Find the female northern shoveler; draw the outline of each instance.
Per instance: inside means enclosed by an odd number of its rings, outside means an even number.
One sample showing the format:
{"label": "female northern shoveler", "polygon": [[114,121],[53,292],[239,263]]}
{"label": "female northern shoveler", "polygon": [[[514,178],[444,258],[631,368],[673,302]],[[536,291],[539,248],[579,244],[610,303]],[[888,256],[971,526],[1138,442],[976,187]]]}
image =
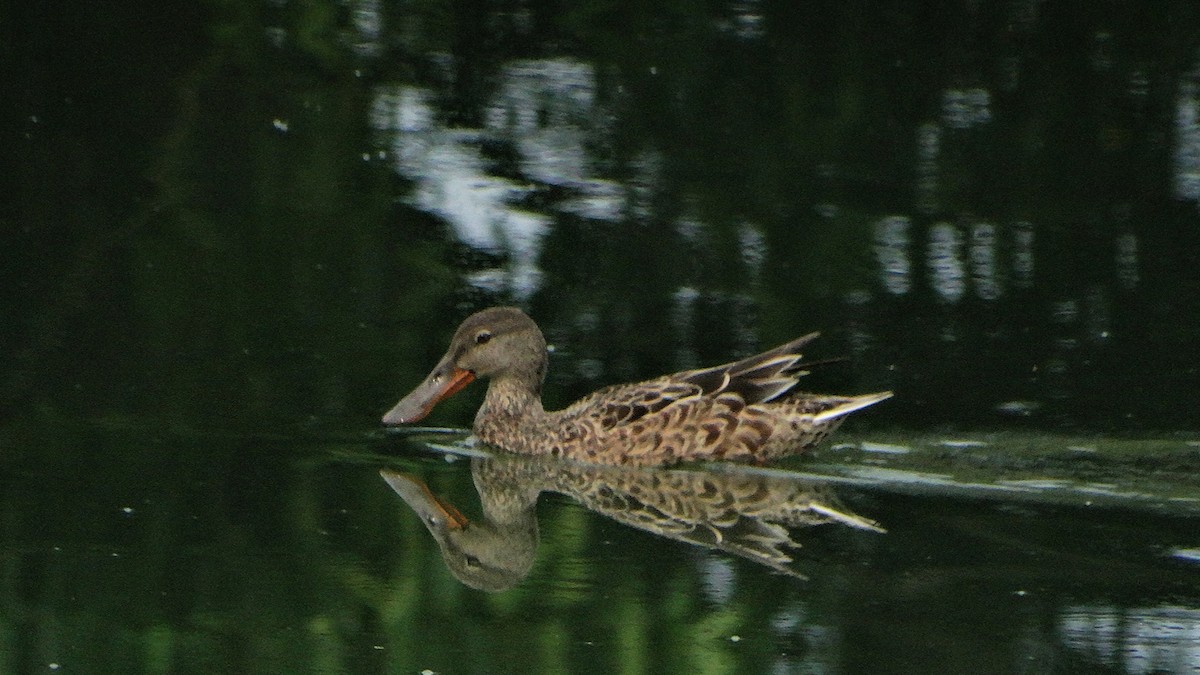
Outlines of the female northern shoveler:
{"label": "female northern shoveler", "polygon": [[459,326],[446,353],[425,380],[382,418],[385,425],[418,422],[437,404],[479,377],[490,380],[484,403],[477,413],[472,431],[485,443],[516,453],[557,456],[609,464],[660,465],[686,460],[766,461],[813,447],[839,426],[847,414],[891,397],[891,391],[848,397],[789,392],[801,375],[798,349],[818,335],[812,333],[755,356],[719,366],[673,374],[638,383],[610,386],[594,393],[559,411],[546,413],[539,398],[548,363],[546,341],[535,322],[516,307],[496,307],[473,314]]}

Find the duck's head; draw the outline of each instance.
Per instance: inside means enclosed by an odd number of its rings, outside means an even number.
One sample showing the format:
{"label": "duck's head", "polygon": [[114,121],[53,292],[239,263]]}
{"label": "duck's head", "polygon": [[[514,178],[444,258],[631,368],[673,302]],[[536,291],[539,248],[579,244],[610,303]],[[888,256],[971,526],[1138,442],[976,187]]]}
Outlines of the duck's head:
{"label": "duck's head", "polygon": [[515,307],[497,307],[478,312],[467,318],[457,329],[444,356],[420,385],[395,405],[383,418],[383,424],[391,425],[415,422],[425,417],[436,404],[456,393],[476,378],[509,380],[537,395],[545,376],[547,358],[545,339],[534,321]]}

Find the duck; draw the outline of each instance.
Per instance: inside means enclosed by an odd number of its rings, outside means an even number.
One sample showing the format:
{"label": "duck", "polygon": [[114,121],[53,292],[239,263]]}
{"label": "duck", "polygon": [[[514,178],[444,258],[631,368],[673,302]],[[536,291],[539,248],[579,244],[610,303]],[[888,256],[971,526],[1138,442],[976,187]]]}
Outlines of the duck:
{"label": "duck", "polygon": [[382,417],[383,425],[393,426],[421,421],[438,404],[478,379],[488,381],[487,391],[472,426],[475,437],[487,445],[516,454],[552,456],[591,463],[639,466],[666,466],[689,460],[762,464],[811,449],[830,435],[852,413],[892,397],[891,391],[849,396],[829,395],[793,391],[800,377],[806,374],[800,350],[819,335],[808,334],[761,353],[718,366],[675,373],[640,382],[607,386],[558,411],[545,411],[540,397],[548,366],[547,342],[537,324],[518,307],[492,307],[472,314],[456,330],[445,354],[424,380]]}

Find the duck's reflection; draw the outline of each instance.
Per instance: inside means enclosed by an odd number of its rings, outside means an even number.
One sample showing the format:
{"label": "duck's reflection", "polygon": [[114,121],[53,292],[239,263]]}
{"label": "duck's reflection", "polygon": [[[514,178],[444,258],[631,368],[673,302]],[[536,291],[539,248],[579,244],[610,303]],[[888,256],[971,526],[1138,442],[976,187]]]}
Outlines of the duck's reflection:
{"label": "duck's reflection", "polygon": [[828,485],[782,473],[767,474],[731,468],[718,471],[599,466],[531,456],[501,455],[471,459],[472,478],[482,504],[482,520],[468,520],[458,509],[433,493],[423,481],[412,475],[383,468],[380,475],[422,520],[438,544],[448,568],[465,585],[491,592],[506,590],[525,578],[532,566],[539,538],[535,509],[538,496],[548,490],[566,495],[589,509],[627,525],[669,538],[731,553],[791,576],[803,576],[790,567],[793,561],[787,550],[800,546],[791,536],[795,528],[832,524],[883,532],[876,523],[851,513],[842,506]]}

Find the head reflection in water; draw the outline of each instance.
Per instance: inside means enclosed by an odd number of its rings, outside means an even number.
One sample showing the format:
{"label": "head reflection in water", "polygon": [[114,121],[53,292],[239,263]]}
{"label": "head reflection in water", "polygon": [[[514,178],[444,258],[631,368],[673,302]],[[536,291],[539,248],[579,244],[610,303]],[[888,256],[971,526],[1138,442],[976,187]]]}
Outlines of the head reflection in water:
{"label": "head reflection in water", "polygon": [[882,533],[878,524],[846,511],[826,485],[780,473],[689,470],[604,466],[509,455],[471,460],[473,480],[481,502],[483,519],[470,521],[413,475],[382,469],[381,476],[419,517],[436,540],[449,570],[465,585],[492,593],[509,589],[524,578],[531,569],[539,539],[535,510],[538,495],[544,491],[558,492],[607,517],[652,534],[734,554],[792,577],[805,578],[794,566],[788,551],[799,547],[791,530],[830,523]]}
{"label": "head reflection in water", "polygon": [[433,494],[425,484],[410,474],[383,469],[380,474],[389,485],[421,519],[438,544],[445,563],[455,577],[468,586],[482,591],[497,592],[509,589],[527,576],[533,563],[539,539],[538,528],[535,514],[536,494],[527,499],[515,494],[512,499],[497,498],[492,490],[486,491],[494,497],[492,509],[484,502],[484,519],[472,521],[463,516],[456,508]]}

